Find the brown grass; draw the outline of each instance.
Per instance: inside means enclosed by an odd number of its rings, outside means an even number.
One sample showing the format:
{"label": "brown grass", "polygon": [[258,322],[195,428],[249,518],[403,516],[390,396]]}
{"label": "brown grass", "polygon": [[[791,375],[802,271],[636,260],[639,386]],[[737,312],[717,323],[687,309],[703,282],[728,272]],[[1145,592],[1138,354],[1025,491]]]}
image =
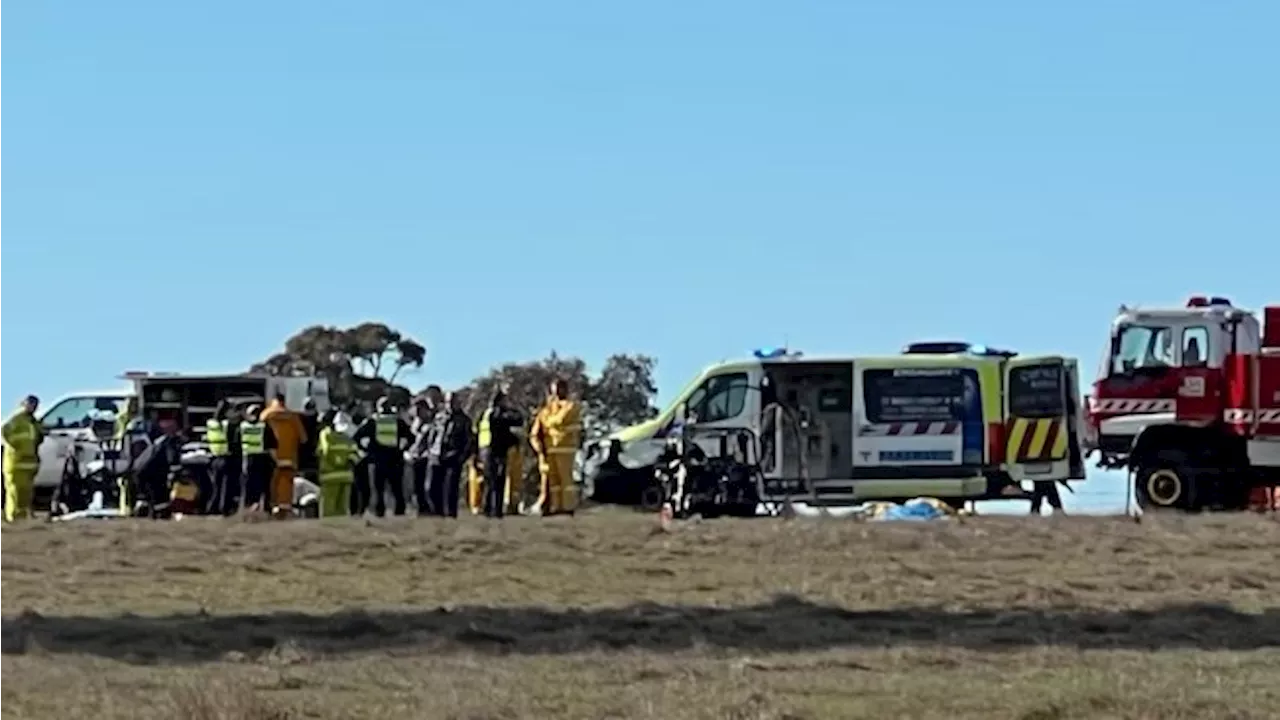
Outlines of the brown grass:
{"label": "brown grass", "polygon": [[264,523],[195,519],[170,524],[139,521],[8,527],[3,529],[4,717],[172,718],[258,720],[293,718],[732,718],[744,720],[795,718],[1259,718],[1280,716],[1280,521],[1251,515],[1133,520],[980,518],[934,525],[870,525],[834,520],[707,521],[658,532],[652,517],[600,509],[574,518],[444,522],[408,520]]}

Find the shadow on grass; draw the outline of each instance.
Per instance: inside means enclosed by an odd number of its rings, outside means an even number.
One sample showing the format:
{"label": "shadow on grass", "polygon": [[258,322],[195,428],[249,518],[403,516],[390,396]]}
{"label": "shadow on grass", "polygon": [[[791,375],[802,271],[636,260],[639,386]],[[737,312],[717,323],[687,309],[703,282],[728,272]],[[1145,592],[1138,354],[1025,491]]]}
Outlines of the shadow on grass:
{"label": "shadow on grass", "polygon": [[212,661],[285,652],[317,656],[373,651],[414,653],[483,652],[499,654],[561,654],[586,650],[633,649],[673,652],[696,647],[757,652],[813,651],[841,647],[945,647],[995,651],[1034,646],[1053,646],[1092,649],[1165,649],[1248,650],[1280,646],[1280,607],[1255,615],[1216,605],[1174,605],[1152,610],[1004,609],[957,611],[926,607],[859,612],[782,595],[769,603],[739,608],[637,604],[620,608],[574,609],[465,607],[388,611],[347,611],[321,615],[285,612],[265,614],[220,616],[197,614],[150,617],[46,617],[30,613],[4,619],[4,655],[29,652],[90,654],[138,663]]}

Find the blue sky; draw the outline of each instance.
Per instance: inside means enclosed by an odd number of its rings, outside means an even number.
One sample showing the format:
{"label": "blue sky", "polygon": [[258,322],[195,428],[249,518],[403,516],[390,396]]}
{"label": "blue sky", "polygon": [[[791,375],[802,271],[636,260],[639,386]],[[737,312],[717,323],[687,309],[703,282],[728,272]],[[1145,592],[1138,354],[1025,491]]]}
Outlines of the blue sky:
{"label": "blue sky", "polygon": [[733,2],[236,2],[205,3],[48,1],[11,4],[2,46],[9,144],[4,156],[3,399],[113,385],[125,369],[225,370],[246,368],[303,325],[382,319],[427,343],[430,362],[410,382],[458,384],[502,361],[539,357],[553,348],[598,362],[612,351],[643,351],[659,357],[659,381],[669,393],[710,362],[783,340],[807,352],[884,353],[913,338],[958,337],[1030,351],[1079,355],[1091,376],[1117,304],[1179,302],[1195,290],[1224,294],[1251,308],[1279,299],[1275,271],[1280,265],[1280,49],[1274,40],[1280,4],[1269,2]]}

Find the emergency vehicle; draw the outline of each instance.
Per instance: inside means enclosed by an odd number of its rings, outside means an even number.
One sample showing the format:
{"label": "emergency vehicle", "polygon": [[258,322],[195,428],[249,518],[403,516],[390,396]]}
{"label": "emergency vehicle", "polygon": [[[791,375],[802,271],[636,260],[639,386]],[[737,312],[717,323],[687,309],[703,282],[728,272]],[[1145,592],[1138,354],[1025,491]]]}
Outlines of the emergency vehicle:
{"label": "emergency vehicle", "polygon": [[192,440],[203,440],[205,422],[211,417],[219,400],[226,399],[260,403],[282,391],[290,409],[300,409],[306,397],[313,397],[321,412],[329,406],[328,380],[322,377],[301,377],[240,374],[200,374],[165,372],[129,371],[119,377],[127,383],[118,389],[66,394],[46,405],[37,415],[47,437],[39,448],[40,466],[35,482],[34,505],[44,509],[61,481],[69,460],[84,469],[103,458],[101,437],[110,435],[116,416],[125,409],[131,398],[138,398],[138,418],[150,418],[188,430]]}
{"label": "emergency vehicle", "polygon": [[1254,313],[1234,306],[1224,297],[1193,296],[1183,308],[1121,308],[1112,324],[1109,346],[1087,402],[1086,452],[1097,455],[1100,468],[1125,468],[1133,473],[1135,499],[1143,509],[1241,509],[1262,498],[1270,505],[1280,474],[1280,307],[1265,307],[1263,324]]}
{"label": "emergency vehicle", "polygon": [[716,455],[718,440],[703,444],[696,435],[721,436],[727,431],[745,431],[754,438],[754,453],[763,477],[762,499],[767,502],[793,498],[817,505],[853,505],[869,500],[901,500],[930,495],[958,505],[971,500],[1023,498],[1023,481],[1085,479],[1080,434],[1083,430],[1076,360],[1061,356],[1024,357],[963,342],[913,343],[897,356],[816,358],[786,351],[756,351],[754,359],[721,363],[705,369],[657,418],[617,432],[587,448],[582,468],[583,479],[596,500],[651,505],[660,497],[652,483],[653,469],[670,435],[688,422],[706,453]]}

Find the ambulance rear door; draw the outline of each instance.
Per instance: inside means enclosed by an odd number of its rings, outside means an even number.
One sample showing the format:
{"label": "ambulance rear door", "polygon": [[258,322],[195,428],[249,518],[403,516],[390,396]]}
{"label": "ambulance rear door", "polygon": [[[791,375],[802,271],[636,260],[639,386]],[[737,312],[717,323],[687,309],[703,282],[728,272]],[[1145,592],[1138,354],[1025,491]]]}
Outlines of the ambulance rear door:
{"label": "ambulance rear door", "polygon": [[1074,360],[1053,356],[1011,358],[1005,366],[1004,389],[1004,407],[1006,423],[1006,462],[1013,481],[1064,480],[1084,477],[1083,457],[1080,444],[1080,402],[1077,396],[1077,365]]}

